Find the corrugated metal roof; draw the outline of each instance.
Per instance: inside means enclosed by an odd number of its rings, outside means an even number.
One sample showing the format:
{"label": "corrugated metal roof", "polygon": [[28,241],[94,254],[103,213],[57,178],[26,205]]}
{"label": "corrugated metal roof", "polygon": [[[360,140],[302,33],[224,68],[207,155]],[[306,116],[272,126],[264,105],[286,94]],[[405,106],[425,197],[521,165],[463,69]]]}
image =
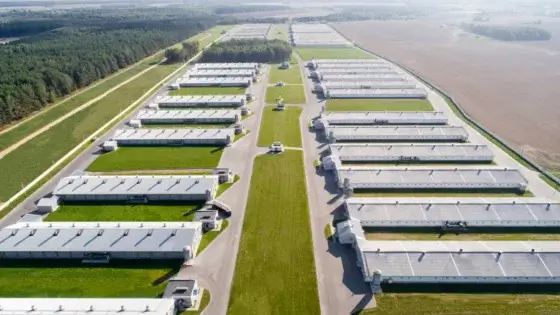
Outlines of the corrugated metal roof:
{"label": "corrugated metal roof", "polygon": [[214,191],[218,184],[218,176],[210,175],[203,176],[71,176],[62,178],[52,193],[55,195],[164,195],[203,194],[208,190]]}
{"label": "corrugated metal roof", "polygon": [[344,137],[375,136],[407,136],[411,135],[416,136],[424,136],[428,137],[432,135],[454,135],[466,137],[468,136],[464,128],[459,126],[365,126],[328,126],[328,132],[332,131],[335,137],[335,138]]}
{"label": "corrugated metal roof", "polygon": [[251,76],[255,75],[255,70],[249,69],[235,69],[213,70],[200,70],[195,68],[195,69],[189,71],[185,73],[184,77],[199,76]]}
{"label": "corrugated metal roof", "polygon": [[74,223],[68,222],[34,222],[11,225],[0,230],[0,252],[146,252],[170,252],[181,253],[185,246],[193,246],[199,237],[202,226],[200,222],[128,222],[118,223],[114,222],[84,223],[78,222]]}
{"label": "corrugated metal roof", "polygon": [[388,96],[397,97],[427,97],[427,92],[423,89],[328,89],[327,91],[330,97],[334,98],[338,96],[342,97],[345,96],[351,96],[360,95],[374,98],[377,97],[384,97]]}
{"label": "corrugated metal roof", "polygon": [[212,70],[217,69],[215,70],[224,69],[255,69],[259,66],[258,65],[257,63],[198,63],[193,66],[192,70],[202,70],[204,69],[208,70]]}
{"label": "corrugated metal roof", "polygon": [[336,124],[337,122],[354,121],[362,121],[366,122],[374,120],[408,119],[415,120],[421,120],[426,119],[430,120],[437,119],[447,120],[446,115],[442,112],[414,112],[410,111],[408,112],[378,112],[356,111],[349,111],[347,112],[341,111],[335,112],[326,112],[321,114],[321,117],[331,124]]}
{"label": "corrugated metal roof", "polygon": [[362,160],[366,160],[370,157],[385,157],[389,158],[398,157],[412,157],[431,156],[438,157],[468,159],[469,157],[494,156],[489,147],[485,145],[461,144],[368,144],[330,144],[330,152],[338,157],[341,161]]}
{"label": "corrugated metal roof", "polygon": [[116,141],[125,140],[160,140],[179,141],[192,139],[219,140],[226,141],[228,136],[233,140],[235,133],[234,129],[225,128],[227,129],[201,129],[203,128],[195,129],[161,129],[152,128],[148,129],[118,129],[112,139]]}
{"label": "corrugated metal roof", "polygon": [[245,95],[193,95],[191,96],[161,96],[156,98],[155,102],[158,103],[210,103],[214,103],[221,102],[228,103],[237,102],[241,103],[245,100]]}
{"label": "corrugated metal roof", "polygon": [[223,84],[246,83],[251,81],[251,79],[246,77],[202,77],[200,78],[181,78],[177,80],[177,83],[184,84],[210,83],[216,84],[220,83]]}
{"label": "corrugated metal roof", "polygon": [[164,299],[158,298],[0,298],[0,315],[27,315],[31,314],[42,315],[50,315],[54,314],[63,315],[115,315],[119,314],[124,315],[167,315],[169,311],[174,308],[175,300],[171,298]]}
{"label": "corrugated metal roof", "polygon": [[241,115],[240,111],[236,110],[152,110],[146,109],[138,112],[136,119],[143,121],[141,122],[157,119],[173,120],[174,119],[194,119],[192,120],[201,119],[225,119],[234,120],[238,114],[240,117]]}

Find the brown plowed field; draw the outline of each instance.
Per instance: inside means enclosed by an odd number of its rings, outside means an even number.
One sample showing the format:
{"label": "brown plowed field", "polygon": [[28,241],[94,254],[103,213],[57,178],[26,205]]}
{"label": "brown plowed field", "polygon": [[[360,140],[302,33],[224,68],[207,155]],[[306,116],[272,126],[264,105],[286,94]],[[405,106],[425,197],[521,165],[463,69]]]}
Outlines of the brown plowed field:
{"label": "brown plowed field", "polygon": [[[453,96],[467,112],[486,127],[529,155],[545,166],[560,169],[560,53],[531,44],[517,43],[507,43],[481,38],[460,32],[456,27],[447,24],[443,21],[366,21],[364,22],[352,22],[333,25],[336,29],[363,47],[409,67]],[[552,35],[560,37],[560,26]]]}

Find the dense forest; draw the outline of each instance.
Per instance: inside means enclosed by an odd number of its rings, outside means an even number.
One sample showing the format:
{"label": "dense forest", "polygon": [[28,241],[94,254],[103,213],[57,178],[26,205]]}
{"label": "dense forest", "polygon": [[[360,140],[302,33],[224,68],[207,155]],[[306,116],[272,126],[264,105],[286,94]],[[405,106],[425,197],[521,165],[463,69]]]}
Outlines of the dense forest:
{"label": "dense forest", "polygon": [[289,10],[290,8],[289,6],[271,5],[239,5],[235,6],[221,6],[214,9],[214,14],[226,14],[247,13],[253,12],[272,11]]}
{"label": "dense forest", "polygon": [[180,47],[174,47],[170,48],[165,51],[166,62],[171,63],[184,62],[189,60],[195,56],[199,52],[200,48],[200,44],[196,41],[192,42],[184,41]]}
{"label": "dense forest", "polygon": [[367,7],[347,7],[343,11],[334,13],[324,16],[311,16],[294,18],[293,21],[296,22],[306,23],[313,22],[338,22],[351,21],[374,20],[408,20],[427,15],[427,11],[405,6],[397,6],[393,7],[391,6],[369,6]]}
{"label": "dense forest", "polygon": [[540,28],[527,26],[508,26],[490,25],[474,24],[462,23],[461,28],[469,32],[479,35],[499,40],[508,41],[545,41],[550,40],[552,36],[550,32]]}
{"label": "dense forest", "polygon": [[290,59],[292,52],[292,47],[288,42],[281,40],[270,40],[255,39],[251,40],[233,40],[217,43],[213,45],[202,54],[200,61],[205,62],[281,62]]}

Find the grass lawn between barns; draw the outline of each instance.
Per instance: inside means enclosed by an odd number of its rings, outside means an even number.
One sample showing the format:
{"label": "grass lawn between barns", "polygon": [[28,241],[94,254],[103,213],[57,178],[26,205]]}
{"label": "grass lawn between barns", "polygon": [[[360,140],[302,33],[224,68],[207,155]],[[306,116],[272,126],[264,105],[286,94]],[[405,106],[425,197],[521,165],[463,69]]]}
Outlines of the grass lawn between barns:
{"label": "grass lawn between barns", "polygon": [[169,222],[193,221],[195,211],[202,205],[202,201],[200,204],[181,204],[177,203],[147,204],[86,204],[76,203],[62,204],[57,210],[46,217],[45,221],[55,222],[59,221],[66,222],[102,221],[119,222],[132,222],[137,221],[154,222],[171,221]]}
{"label": "grass lawn between barns", "polygon": [[176,96],[199,95],[243,95],[247,92],[245,87],[189,87],[187,88],[178,88],[180,89],[170,91],[168,95]]}
{"label": "grass lawn between barns", "polygon": [[311,231],[303,162],[303,152],[294,150],[275,155],[262,155],[255,158],[248,201],[243,226],[229,305],[228,314],[233,315],[266,314],[271,315],[276,314],[281,315],[302,314],[311,315],[320,314],[319,302],[311,236]]}
{"label": "grass lawn between barns", "polygon": [[406,314],[423,315],[446,315],[450,314],[459,315],[494,315],[498,314],[517,315],[552,315],[557,314],[560,307],[560,295],[550,294],[477,294],[466,293],[464,294],[447,293],[443,294],[437,293],[430,294],[422,293],[388,293],[375,296],[377,304],[376,308],[355,313],[361,315],[402,315]]}
{"label": "grass lawn between barns", "polygon": [[148,170],[153,169],[157,170],[170,169],[209,168],[213,168],[217,167],[223,152],[223,147],[199,146],[201,147],[121,147],[113,152],[105,153],[97,158],[88,166],[87,171],[97,172],[106,171]]}
{"label": "grass lawn between barns", "polygon": [[365,52],[357,48],[353,47],[318,47],[314,48],[295,48],[296,52],[303,60],[308,61],[314,58],[319,59],[378,59],[375,56]]}
{"label": "grass lawn between barns", "polygon": [[434,111],[433,107],[428,100],[412,99],[382,99],[378,100],[372,99],[358,99],[354,100],[342,99],[330,99],[326,101],[326,110],[329,111]]}
{"label": "grass lawn between barns", "polygon": [[306,98],[303,85],[287,85],[283,86],[269,86],[266,91],[265,102],[268,104],[276,104],[276,99],[280,97],[283,98],[285,104],[302,104],[306,103]]}
{"label": "grass lawn between barns", "polygon": [[279,82],[283,82],[286,84],[297,84],[301,85],[303,84],[301,72],[299,66],[293,65],[288,69],[280,69],[279,64],[270,65],[271,67],[269,79],[269,83],[272,84]]}
{"label": "grass lawn between barns", "polygon": [[290,147],[302,147],[302,142],[299,120],[302,110],[300,107],[291,107],[287,106],[283,111],[276,111],[274,106],[265,106],[258,139],[258,146],[269,146],[274,142],[279,141],[284,145]]}
{"label": "grass lawn between barns", "polygon": [[204,234],[200,242],[197,252],[197,256],[222,232],[229,226],[229,221],[227,220],[223,220],[221,224],[220,229],[219,231],[216,230],[208,231]]}
{"label": "grass lawn between barns", "polygon": [[80,260],[3,260],[0,264],[0,297],[23,297],[52,298],[56,297],[75,298],[105,298],[114,297],[155,298],[164,292],[168,279],[178,271],[183,261],[163,261],[159,260],[141,261],[112,261],[108,264],[90,265],[83,265]]}

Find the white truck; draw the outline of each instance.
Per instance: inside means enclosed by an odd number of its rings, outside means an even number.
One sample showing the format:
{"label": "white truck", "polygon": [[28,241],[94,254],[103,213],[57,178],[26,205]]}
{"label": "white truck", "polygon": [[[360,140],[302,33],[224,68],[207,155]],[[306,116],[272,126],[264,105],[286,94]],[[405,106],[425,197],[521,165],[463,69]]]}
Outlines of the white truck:
{"label": "white truck", "polygon": [[284,152],[284,147],[281,142],[274,142],[269,148],[270,152],[275,153],[280,153]]}

